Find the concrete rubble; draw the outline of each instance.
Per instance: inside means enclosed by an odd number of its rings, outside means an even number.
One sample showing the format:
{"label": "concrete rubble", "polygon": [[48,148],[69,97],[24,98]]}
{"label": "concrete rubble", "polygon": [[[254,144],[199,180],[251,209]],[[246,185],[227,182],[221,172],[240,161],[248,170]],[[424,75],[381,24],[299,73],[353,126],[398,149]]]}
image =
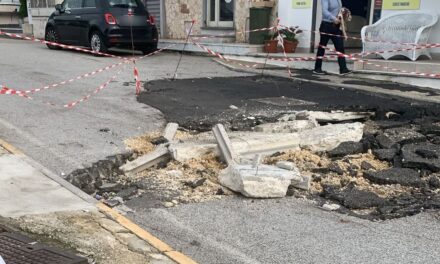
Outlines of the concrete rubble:
{"label": "concrete rubble", "polygon": [[[120,170],[128,174],[134,174],[171,159],[182,163],[197,159],[202,159],[206,156],[212,154],[222,158],[228,167],[220,171],[217,176],[218,182],[224,187],[248,197],[259,198],[285,197],[289,187],[307,191],[311,188],[312,179],[311,175],[302,175],[294,163],[290,162],[280,162],[275,166],[260,164],[263,156],[272,155],[281,151],[288,151],[306,149],[313,151],[330,151],[338,147],[342,143],[349,142],[358,143],[362,138],[364,125],[360,123],[328,124],[321,127],[315,118],[319,116],[320,120],[346,120],[350,118],[358,120],[367,117],[369,113],[354,114],[350,113],[333,113],[313,112],[307,113],[301,112],[296,114],[295,120],[287,120],[272,124],[264,124],[256,126],[253,132],[233,132],[227,133],[224,127],[219,124],[213,127],[212,133],[202,133],[197,136],[178,140],[173,139],[179,126],[173,122],[167,125],[164,132],[160,138],[164,138],[166,142],[158,145],[150,152],[120,167]],[[186,181],[184,185],[196,188],[206,183],[204,179],[196,179],[192,181]]]}
{"label": "concrete rubble", "polygon": [[236,192],[239,192],[247,197],[258,198],[275,198],[284,197],[291,182],[293,179],[297,182],[302,182],[302,179],[297,169],[285,170],[274,166],[260,165],[261,156],[257,155],[252,165],[247,165],[237,164],[236,161],[237,157],[227,134],[223,126],[219,124],[213,127],[213,132],[221,152],[221,155],[227,163],[228,167],[220,172],[218,177],[220,184]]}
{"label": "concrete rubble", "polygon": [[[321,126],[295,133],[272,133],[250,132],[235,132],[229,133],[232,147],[237,150],[237,154],[242,156],[251,155],[258,153],[269,155],[280,151],[289,150],[309,149],[313,151],[327,151],[332,150],[344,142],[350,141],[359,142],[362,138],[364,125],[361,123],[348,123],[346,124],[333,124]],[[189,140],[170,145],[170,149],[173,159],[182,162],[187,160],[200,158],[209,153],[214,152],[219,156],[220,152],[215,142],[213,137],[205,136],[202,141],[197,141]]]}
{"label": "concrete rubble", "polygon": [[356,121],[365,120],[375,116],[375,112],[355,112],[333,111],[329,112],[315,111],[300,111],[298,112],[294,112],[290,114],[287,114],[279,118],[279,121],[300,120],[314,120],[320,123],[342,122],[347,121]]}

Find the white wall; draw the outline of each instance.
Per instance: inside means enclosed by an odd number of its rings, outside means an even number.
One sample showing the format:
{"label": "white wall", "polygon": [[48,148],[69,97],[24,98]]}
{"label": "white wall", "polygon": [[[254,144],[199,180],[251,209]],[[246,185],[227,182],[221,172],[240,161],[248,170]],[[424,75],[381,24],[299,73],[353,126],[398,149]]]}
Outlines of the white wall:
{"label": "white wall", "polygon": [[[420,11],[423,11],[436,12],[440,19],[440,0],[420,0],[421,2],[420,7]],[[430,43],[440,43],[440,20],[434,27],[431,32],[431,36],[429,42]],[[382,14],[381,17],[383,17],[387,16],[391,14],[402,12],[408,12],[408,10],[401,10],[403,11],[395,10],[382,10]],[[435,48],[437,49],[431,49],[432,54],[433,53],[440,53],[440,48]]]}
{"label": "white wall", "polygon": [[[279,0],[278,7],[278,15],[280,19],[280,23],[287,26],[298,26],[303,29],[310,30],[312,26],[313,10],[313,6],[306,9],[292,9],[292,0]],[[299,35],[298,34],[299,45],[298,47],[308,50],[310,46],[311,36],[311,31],[306,31]],[[311,4],[313,5],[313,0]]]}

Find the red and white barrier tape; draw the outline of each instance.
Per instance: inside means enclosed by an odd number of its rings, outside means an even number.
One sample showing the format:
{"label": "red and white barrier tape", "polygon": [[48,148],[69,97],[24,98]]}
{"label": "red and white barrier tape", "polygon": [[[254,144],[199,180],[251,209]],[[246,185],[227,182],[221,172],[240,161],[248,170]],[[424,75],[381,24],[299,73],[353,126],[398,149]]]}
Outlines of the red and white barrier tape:
{"label": "red and white barrier tape", "polygon": [[[276,27],[278,42],[281,46],[283,51],[284,58],[287,59],[288,59],[286,52],[286,51],[283,38],[280,33],[279,28],[280,19],[278,17]],[[289,66],[290,65],[286,65],[287,70],[289,74],[289,78],[290,77],[292,76],[292,72]]]}
{"label": "red and white barrier tape", "polygon": [[[95,75],[102,72],[107,71],[120,66],[131,61],[127,59],[121,62],[104,67],[88,73],[83,74],[74,78],[68,80],[38,88],[27,90],[24,91],[5,87],[3,90],[0,90],[0,94],[9,95],[15,95],[28,94],[43,91],[48,89],[60,87],[60,86],[71,83],[75,81],[87,78]],[[138,57],[133,60],[140,60],[157,54],[177,44],[172,44],[165,47],[148,54]]]}
{"label": "red and white barrier tape", "polygon": [[138,67],[134,66],[134,71],[133,69],[134,74],[136,90],[136,96],[139,96],[141,91],[141,85],[139,77],[139,73],[137,68]]}
{"label": "red and white barrier tape", "polygon": [[[368,42],[382,43],[386,44],[401,45],[412,46],[416,46],[431,45],[429,44],[419,44],[415,43],[399,42],[390,41],[382,40],[378,40],[366,38],[365,41]],[[298,27],[300,30],[313,33],[331,36],[342,38],[352,39],[357,40],[363,40],[362,38],[358,37],[351,36],[347,36],[335,34],[321,32],[318,30],[309,30]],[[285,28],[291,32],[290,27],[283,25],[279,25],[284,28]],[[440,43],[430,43],[435,45]]]}
{"label": "red and white barrier tape", "polygon": [[440,73],[425,73],[414,71],[408,71],[395,68],[381,65],[370,61],[369,60],[356,58],[347,54],[342,53],[330,48],[326,47],[325,48],[333,52],[335,52],[340,56],[347,58],[351,60],[360,62],[380,68],[382,68],[396,72],[399,72],[418,76],[436,78],[440,78]]}
{"label": "red and white barrier tape", "polygon": [[35,93],[49,89],[58,87],[62,85],[68,84],[78,80],[84,79],[95,75],[102,72],[107,71],[120,66],[127,62],[121,62],[119,63],[110,65],[103,68],[98,69],[94,71],[77,76],[66,81],[59,82],[54,84],[44,86],[40,88],[36,88],[28,90],[20,90],[9,88],[7,88],[9,89],[4,91],[0,90],[0,94],[10,95],[25,94]]}
{"label": "red and white barrier tape", "polygon": [[80,103],[87,101],[89,98],[96,94],[100,92],[108,86],[112,81],[116,79],[118,75],[123,71],[121,70],[114,75],[106,82],[100,86],[94,91],[78,100],[63,105],[64,108],[72,108]]}
{"label": "red and white barrier tape", "polygon": [[[398,49],[381,51],[370,52],[366,52],[347,54],[347,56],[355,57],[356,56],[381,55],[380,54],[396,52],[406,51],[421,50],[419,49],[433,48],[440,47],[440,44],[429,44],[428,47],[424,46],[420,47],[415,47]],[[282,58],[268,57],[269,60],[280,61],[288,62],[289,61],[306,61],[320,59],[336,58],[339,56],[337,55],[325,55],[327,56],[322,56],[316,57],[318,56],[308,57],[284,58]]]}
{"label": "red and white barrier tape", "polygon": [[219,58],[228,62],[237,64],[243,67],[249,68],[253,68],[257,67],[260,63],[257,63],[252,65],[248,65],[233,61],[225,57],[221,54],[212,50],[201,44],[193,41],[193,44],[197,45],[199,47],[204,50],[208,53]]}
{"label": "red and white barrier tape", "polygon": [[[232,34],[224,33],[226,34],[221,34],[206,36],[196,37],[198,36],[192,36],[190,37],[194,40],[206,39],[215,38],[229,37],[234,36],[234,38],[236,34]],[[254,32],[267,31],[273,30],[277,27],[266,27],[268,28],[263,28],[251,30],[241,31],[244,33],[250,33]]]}
{"label": "red and white barrier tape", "polygon": [[35,101],[54,107],[68,108],[72,108],[81,103],[86,101],[92,97],[94,95],[98,93],[107,87],[112,81],[116,79],[118,75],[122,72],[122,69],[119,71],[104,83],[101,85],[91,93],[87,95],[82,97],[81,99],[73,101],[63,105],[59,105],[51,102],[44,101],[44,102],[33,98],[25,94],[16,94],[19,96]]}
{"label": "red and white barrier tape", "polygon": [[32,37],[24,36],[24,35],[5,32],[0,30],[0,35],[3,35],[8,36],[12,38],[17,38],[30,41],[37,42],[44,44],[46,44],[63,48],[73,50],[79,51],[92,54],[121,59],[127,59],[120,56],[118,56],[106,53],[98,52],[89,49],[81,48],[76,46],[68,45],[63,44],[40,39]]}

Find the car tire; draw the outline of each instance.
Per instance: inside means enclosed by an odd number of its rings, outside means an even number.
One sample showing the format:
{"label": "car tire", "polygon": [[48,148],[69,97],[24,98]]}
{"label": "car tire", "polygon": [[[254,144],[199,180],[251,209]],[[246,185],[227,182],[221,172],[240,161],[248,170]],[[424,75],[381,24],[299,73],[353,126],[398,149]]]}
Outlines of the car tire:
{"label": "car tire", "polygon": [[[48,41],[56,43],[59,43],[59,36],[57,31],[53,27],[49,27],[46,29],[45,36],[45,40]],[[62,49],[58,46],[57,46],[46,43],[46,44],[48,48],[53,50],[57,50]]]}
{"label": "car tire", "polygon": [[157,43],[149,45],[148,45],[141,48],[142,53],[145,55],[149,54],[157,50]]}
{"label": "car tire", "polygon": [[100,32],[98,31],[93,31],[90,35],[90,42],[89,44],[91,49],[96,52],[105,53],[108,51],[108,48],[106,44],[105,43],[104,38]]}

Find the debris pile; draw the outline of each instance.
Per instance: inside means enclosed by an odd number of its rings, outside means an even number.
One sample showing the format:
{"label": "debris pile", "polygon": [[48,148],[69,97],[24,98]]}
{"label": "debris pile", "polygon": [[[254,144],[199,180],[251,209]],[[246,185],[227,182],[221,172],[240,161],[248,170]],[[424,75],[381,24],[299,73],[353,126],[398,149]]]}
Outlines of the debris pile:
{"label": "debris pile", "polygon": [[[116,205],[128,199],[150,193],[161,196],[162,206],[170,207],[182,203],[204,201],[238,193],[251,198],[271,198],[289,196],[301,197],[315,200],[326,210],[343,212],[370,219],[387,219],[417,214],[427,209],[440,209],[440,144],[440,123],[419,119],[401,121],[397,120],[375,120],[372,112],[334,112],[300,111],[283,115],[274,123],[259,124],[248,131],[227,132],[222,125],[215,125],[212,132],[193,133],[178,131],[178,124],[169,123],[162,134],[156,133],[127,141],[133,152],[126,156],[99,162],[90,168],[76,171],[69,178],[73,184]],[[393,114],[392,118],[399,118],[398,114]]]}

